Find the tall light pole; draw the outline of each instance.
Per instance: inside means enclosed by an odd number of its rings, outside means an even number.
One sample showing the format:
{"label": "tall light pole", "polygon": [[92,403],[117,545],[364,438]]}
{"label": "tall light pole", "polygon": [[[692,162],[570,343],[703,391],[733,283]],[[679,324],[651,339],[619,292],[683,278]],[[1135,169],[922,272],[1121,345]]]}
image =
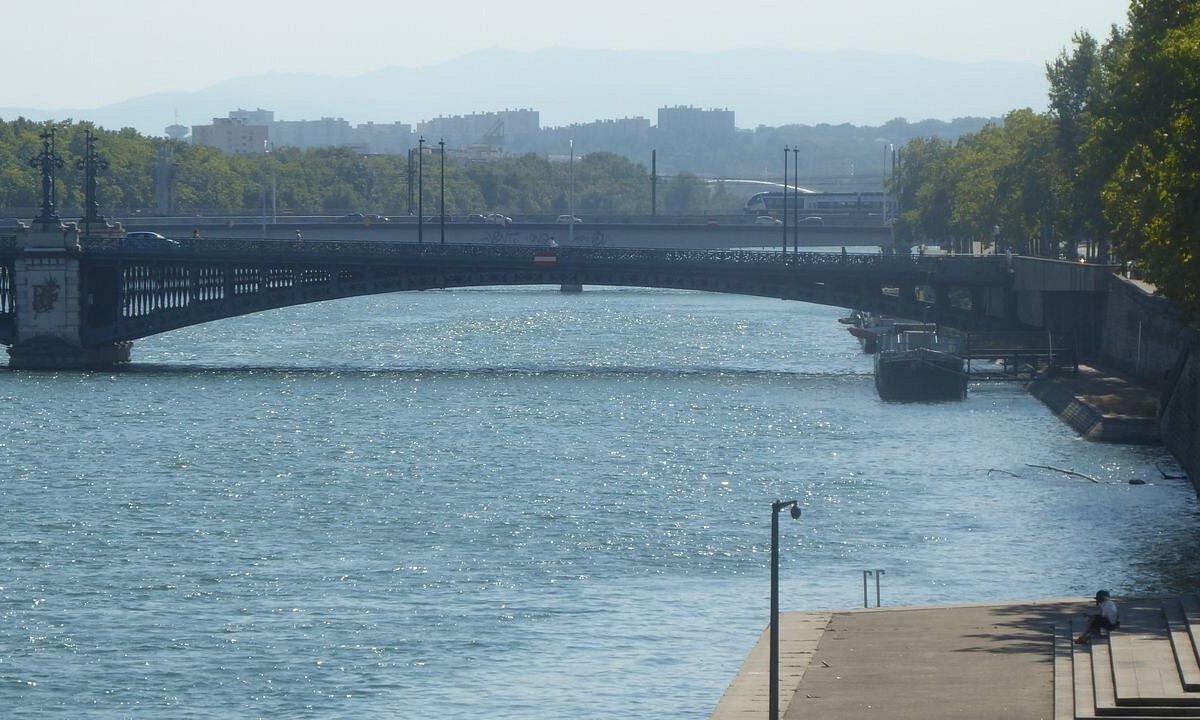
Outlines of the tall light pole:
{"label": "tall light pole", "polygon": [[445,166],[444,159],[444,150],[445,145],[444,138],[439,140],[440,170],[440,243],[445,245],[445,179],[444,170]]}
{"label": "tall light pole", "polygon": [[793,158],[793,183],[794,187],[793,198],[793,210],[794,214],[793,219],[793,251],[798,254],[799,202],[798,167],[798,160],[799,148],[797,146],[792,148]]}
{"label": "tall light pole", "polygon": [[783,198],[783,221],[782,225],[783,237],[782,249],[786,255],[788,247],[787,222],[788,198],[788,186],[787,182],[788,174],[788,158],[790,150],[788,145],[785,145],[784,151]]}
{"label": "tall light pole", "polygon": [[771,572],[770,605],[769,690],[769,720],[779,720],[779,632],[778,583],[778,513],[785,508],[790,508],[790,514],[793,519],[800,519],[801,511],[796,500],[788,501],[775,501],[772,505]]}
{"label": "tall light pole", "polygon": [[418,209],[418,244],[423,244],[423,147],[424,141],[423,136],[419,136],[418,157],[418,185],[417,189]]}
{"label": "tall light pole", "polygon": [[573,233],[575,222],[574,191],[574,172],[573,168],[574,162],[573,137],[569,142],[569,150],[570,154],[569,161],[569,211],[570,215],[568,227],[568,245],[573,245]]}

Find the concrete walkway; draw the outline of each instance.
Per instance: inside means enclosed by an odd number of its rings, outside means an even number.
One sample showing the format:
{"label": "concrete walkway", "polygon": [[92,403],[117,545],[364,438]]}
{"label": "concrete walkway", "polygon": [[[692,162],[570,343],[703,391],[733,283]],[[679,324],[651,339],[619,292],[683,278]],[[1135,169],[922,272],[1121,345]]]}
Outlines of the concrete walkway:
{"label": "concrete walkway", "polygon": [[[1090,604],[1082,600],[1014,604],[859,610],[833,613],[785,613],[781,617],[781,710],[785,719],[855,720],[869,718],[939,720],[1053,718],[1054,621],[1081,616]],[[712,715],[710,720],[735,720],[765,717],[769,638],[765,631]]]}
{"label": "concrete walkway", "polygon": [[[1121,612],[1121,627],[1086,644],[1073,643],[1095,606],[1090,600],[1057,600],[1004,604],[861,610],[827,613],[788,613],[781,617],[781,710],[783,720],[852,720],[878,718],[882,720],[1161,720],[1200,719],[1200,595],[1188,595],[1116,599]],[[765,632],[711,716],[712,720],[765,717],[769,635]]]}

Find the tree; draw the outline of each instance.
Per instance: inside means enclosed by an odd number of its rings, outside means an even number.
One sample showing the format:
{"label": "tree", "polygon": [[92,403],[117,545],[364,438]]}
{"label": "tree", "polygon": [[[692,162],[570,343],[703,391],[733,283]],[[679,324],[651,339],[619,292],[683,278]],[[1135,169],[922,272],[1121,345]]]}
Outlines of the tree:
{"label": "tree", "polygon": [[1047,64],[1046,74],[1050,85],[1049,114],[1056,126],[1058,151],[1067,172],[1066,183],[1060,190],[1066,212],[1063,216],[1061,230],[1072,247],[1086,240],[1093,259],[1102,259],[1106,256],[1107,230],[1102,211],[1101,191],[1106,175],[1084,161],[1083,149],[1094,128],[1096,111],[1101,103],[1105,64],[1097,41],[1088,32],[1079,32],[1073,38],[1074,50],[1069,55],[1064,49],[1053,63]]}
{"label": "tree", "polygon": [[1118,159],[1103,192],[1105,217],[1112,226],[1114,247],[1122,258],[1142,264],[1146,278],[1189,317],[1200,317],[1200,206],[1195,193],[1200,170],[1200,2],[1175,0],[1136,0],[1131,7],[1129,28],[1115,49],[1116,63],[1089,147],[1099,156]]}

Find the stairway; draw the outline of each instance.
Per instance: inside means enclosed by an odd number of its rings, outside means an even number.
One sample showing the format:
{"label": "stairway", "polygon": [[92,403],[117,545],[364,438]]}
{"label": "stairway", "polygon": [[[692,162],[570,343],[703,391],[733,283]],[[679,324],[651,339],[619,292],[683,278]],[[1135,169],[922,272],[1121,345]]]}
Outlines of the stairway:
{"label": "stairway", "polygon": [[1122,625],[1107,638],[1093,637],[1089,645],[1075,645],[1072,640],[1084,628],[1084,619],[1056,622],[1054,637],[1054,720],[1172,720],[1182,718],[1200,718],[1200,598],[1194,593],[1175,597],[1119,601]]}

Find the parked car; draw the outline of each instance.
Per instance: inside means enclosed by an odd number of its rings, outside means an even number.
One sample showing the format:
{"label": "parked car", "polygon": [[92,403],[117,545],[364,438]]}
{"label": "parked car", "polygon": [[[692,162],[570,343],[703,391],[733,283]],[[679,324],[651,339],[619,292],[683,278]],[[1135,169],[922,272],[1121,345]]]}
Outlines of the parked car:
{"label": "parked car", "polygon": [[156,232],[148,231],[134,231],[125,233],[123,241],[126,245],[132,248],[143,249],[167,249],[180,247],[180,243],[172,239],[166,237]]}
{"label": "parked car", "polygon": [[499,213],[490,213],[485,218],[485,222],[505,226],[510,226],[513,222],[511,218]]}
{"label": "parked car", "polygon": [[568,214],[558,216],[555,222],[559,224],[578,224],[583,222],[581,218]]}
{"label": "parked car", "polygon": [[782,220],[770,216],[760,215],[755,218],[754,223],[756,225],[763,225],[770,226],[783,225]]}

